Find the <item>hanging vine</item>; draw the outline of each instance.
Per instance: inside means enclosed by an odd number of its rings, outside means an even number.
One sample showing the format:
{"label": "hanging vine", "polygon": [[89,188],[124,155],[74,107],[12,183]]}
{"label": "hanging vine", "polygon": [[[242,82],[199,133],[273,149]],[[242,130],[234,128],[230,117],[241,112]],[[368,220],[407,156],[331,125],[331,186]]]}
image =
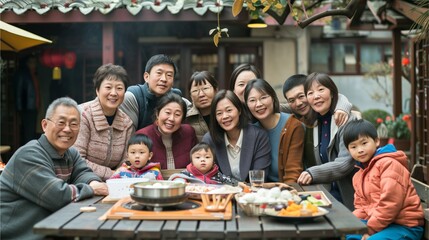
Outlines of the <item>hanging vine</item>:
{"label": "hanging vine", "polygon": [[210,30],[209,33],[210,37],[213,33],[213,41],[216,47],[218,47],[219,42],[222,37],[222,33],[223,33],[227,36],[225,37],[229,37],[228,30],[228,28],[221,28],[220,25],[220,14],[221,10],[220,9],[220,5],[218,5],[217,19],[217,23],[218,23],[217,27]]}

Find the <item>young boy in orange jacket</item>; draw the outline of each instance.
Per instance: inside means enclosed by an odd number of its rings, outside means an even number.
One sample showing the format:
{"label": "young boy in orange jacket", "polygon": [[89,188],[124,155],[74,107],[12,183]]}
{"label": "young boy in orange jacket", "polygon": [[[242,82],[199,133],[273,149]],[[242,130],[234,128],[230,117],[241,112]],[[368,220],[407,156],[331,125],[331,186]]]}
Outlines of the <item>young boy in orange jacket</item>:
{"label": "young boy in orange jacket", "polygon": [[410,173],[407,167],[407,158],[404,152],[398,151],[391,143],[383,147],[378,147],[380,141],[375,126],[366,120],[361,119],[349,122],[344,129],[343,141],[351,155],[357,162],[358,171],[353,178],[353,186],[355,190],[354,201],[354,215],[362,220],[368,226],[368,234],[360,235],[348,235],[346,239],[403,239],[421,239],[423,233],[424,215],[420,200],[411,181]]}

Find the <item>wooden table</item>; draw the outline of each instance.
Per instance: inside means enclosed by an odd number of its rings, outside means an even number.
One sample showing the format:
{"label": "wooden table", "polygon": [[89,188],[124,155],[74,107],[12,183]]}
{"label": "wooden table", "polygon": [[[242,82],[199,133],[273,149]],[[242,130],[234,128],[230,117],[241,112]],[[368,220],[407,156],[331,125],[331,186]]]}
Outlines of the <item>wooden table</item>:
{"label": "wooden table", "polygon": [[[135,239],[238,239],[305,238],[321,239],[344,238],[345,234],[356,233],[362,234],[366,232],[366,226],[359,220],[343,205],[336,200],[321,185],[307,186],[295,186],[298,191],[308,191],[323,190],[333,204],[327,215],[317,218],[310,222],[296,223],[291,223],[280,221],[270,217],[250,217],[245,215],[238,206],[234,205],[233,219],[224,221],[207,221],[197,220],[193,221],[161,220],[98,220],[113,204],[101,203],[101,197],[96,197],[76,203],[72,203],[59,210],[35,225],[33,229],[35,233],[52,236],[70,236],[99,239],[110,238]],[[98,211],[90,213],[79,213],[80,207],[90,205],[96,206]]]}

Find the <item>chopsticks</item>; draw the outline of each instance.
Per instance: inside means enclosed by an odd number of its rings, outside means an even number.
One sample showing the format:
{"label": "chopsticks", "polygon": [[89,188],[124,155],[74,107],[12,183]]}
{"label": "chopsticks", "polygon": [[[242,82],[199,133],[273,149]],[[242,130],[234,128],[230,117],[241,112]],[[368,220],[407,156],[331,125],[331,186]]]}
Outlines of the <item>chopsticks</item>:
{"label": "chopsticks", "polygon": [[210,211],[214,212],[225,211],[226,208],[229,202],[233,196],[235,194],[201,194],[201,198],[206,211]]}

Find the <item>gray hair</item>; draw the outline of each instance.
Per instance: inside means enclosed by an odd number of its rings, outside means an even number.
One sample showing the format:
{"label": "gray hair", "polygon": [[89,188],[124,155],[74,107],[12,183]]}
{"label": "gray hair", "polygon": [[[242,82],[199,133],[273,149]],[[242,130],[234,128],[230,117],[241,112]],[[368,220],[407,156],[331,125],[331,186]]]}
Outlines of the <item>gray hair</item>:
{"label": "gray hair", "polygon": [[75,108],[79,113],[79,117],[81,114],[81,110],[76,101],[71,98],[67,97],[62,97],[55,100],[49,105],[45,115],[45,118],[51,118],[54,113],[54,112],[58,106],[62,106],[71,107]]}

